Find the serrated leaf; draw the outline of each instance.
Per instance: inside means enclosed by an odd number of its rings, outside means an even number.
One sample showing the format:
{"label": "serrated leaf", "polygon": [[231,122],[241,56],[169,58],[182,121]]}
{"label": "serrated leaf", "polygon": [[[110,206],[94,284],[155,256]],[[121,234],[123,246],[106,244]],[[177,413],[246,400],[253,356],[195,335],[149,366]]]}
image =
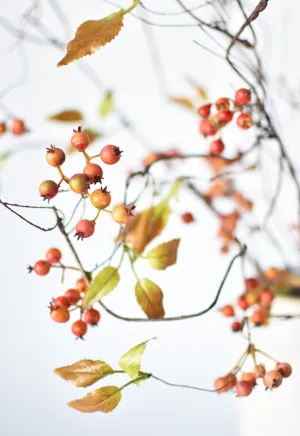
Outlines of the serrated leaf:
{"label": "serrated leaf", "polygon": [[75,409],[85,413],[90,413],[98,411],[106,413],[110,412],[116,408],[121,399],[121,392],[119,388],[115,386],[106,386],[99,389],[93,391],[81,399],[69,402],[69,406]]}
{"label": "serrated leaf", "polygon": [[135,293],[137,301],[140,306],[146,315],[151,319],[159,319],[164,317],[165,313],[163,305],[163,294],[161,290],[155,283],[148,279],[140,279],[136,284],[135,289]]}
{"label": "serrated leaf", "polygon": [[69,110],[64,110],[52,115],[48,116],[47,119],[49,121],[70,122],[82,121],[84,117],[83,118],[83,114],[80,111],[71,109]]}
{"label": "serrated leaf", "polygon": [[105,362],[99,360],[95,361],[91,360],[81,360],[69,366],[62,367],[55,369],[54,373],[59,376],[63,378],[63,379],[72,383],[78,387],[86,387],[91,385],[108,375],[114,372],[112,368]]}
{"label": "serrated leaf", "polygon": [[194,111],[195,107],[193,102],[191,99],[183,97],[171,97],[169,98],[170,102],[174,103],[189,110]]}
{"label": "serrated leaf", "polygon": [[151,250],[147,253],[146,258],[152,267],[159,270],[163,270],[170,266],[174,265],[177,260],[177,255],[178,247],[181,239],[175,239],[168,242],[159,245]]}
{"label": "serrated leaf", "polygon": [[105,296],[114,290],[119,282],[120,278],[119,273],[117,268],[111,266],[107,266],[100,271],[92,282],[88,290],[86,291],[83,302],[83,306],[84,308],[100,300]]}
{"label": "serrated leaf", "polygon": [[106,92],[102,101],[99,108],[99,112],[102,117],[106,117],[110,115],[114,110],[114,95],[112,91],[108,90]]}
{"label": "serrated leaf", "polygon": [[119,361],[119,364],[122,369],[132,378],[133,378],[137,377],[140,371],[141,367],[141,359],[145,350],[146,347],[149,340],[146,341],[141,343],[132,348],[127,352],[123,355],[121,357]]}

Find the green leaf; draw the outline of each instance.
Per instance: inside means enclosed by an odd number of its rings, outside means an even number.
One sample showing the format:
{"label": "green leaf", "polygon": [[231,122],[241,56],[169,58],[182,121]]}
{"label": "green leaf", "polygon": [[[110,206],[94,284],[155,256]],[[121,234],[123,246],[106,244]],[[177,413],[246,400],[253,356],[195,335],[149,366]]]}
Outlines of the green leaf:
{"label": "green leaf", "polygon": [[88,290],[86,291],[83,302],[83,306],[84,308],[100,300],[105,296],[114,290],[117,285],[118,285],[120,278],[117,268],[111,266],[107,266],[100,271],[92,282]]}
{"label": "green leaf", "polygon": [[165,313],[163,305],[163,295],[162,291],[155,283],[148,279],[143,278],[139,280],[136,284],[135,289],[135,293],[137,301],[140,306],[146,315],[151,319],[159,319],[163,318]]}
{"label": "green leaf", "polygon": [[82,113],[81,112],[77,110],[69,109],[70,110],[65,110],[49,116],[48,115],[47,120],[52,121],[67,122],[71,122],[82,121],[84,117]]}
{"label": "green leaf", "polygon": [[0,156],[0,167],[6,166],[5,165],[8,161],[12,154],[12,152],[8,152],[4,153],[4,154]]}
{"label": "green leaf", "polygon": [[108,375],[114,372],[112,368],[105,362],[99,360],[95,361],[85,359],[87,360],[81,360],[71,365],[55,369],[54,373],[59,376],[63,378],[63,379],[72,383],[78,387],[86,387],[91,385]]}
{"label": "green leaf", "polygon": [[132,348],[127,352],[120,358],[119,363],[120,367],[133,379],[138,376],[141,366],[141,359],[145,350],[146,346],[149,341],[149,340],[146,341],[141,343]]}
{"label": "green leaf", "polygon": [[106,413],[110,412],[116,408],[121,399],[121,392],[119,388],[115,386],[106,386],[99,389],[93,391],[81,399],[69,402],[69,406],[75,409],[85,413],[91,413],[97,411]]}
{"label": "green leaf", "polygon": [[108,90],[107,90],[101,103],[99,108],[99,112],[102,117],[106,117],[110,115],[114,110],[114,96],[112,91]]}
{"label": "green leaf", "polygon": [[168,242],[159,245],[151,250],[147,253],[146,258],[151,266],[155,269],[162,270],[166,269],[166,268],[175,264],[177,260],[177,255],[178,247],[181,239],[175,239]]}

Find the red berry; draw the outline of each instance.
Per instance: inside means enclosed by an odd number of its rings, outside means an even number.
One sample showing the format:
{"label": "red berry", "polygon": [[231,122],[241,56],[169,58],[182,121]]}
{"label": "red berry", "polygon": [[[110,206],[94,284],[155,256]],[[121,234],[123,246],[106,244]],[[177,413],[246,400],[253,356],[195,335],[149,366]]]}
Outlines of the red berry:
{"label": "red berry", "polygon": [[242,113],[238,116],[237,121],[237,126],[244,130],[249,129],[253,124],[253,119],[251,115],[247,113]]}
{"label": "red berry", "polygon": [[215,103],[216,107],[218,111],[228,111],[228,110],[230,106],[230,102],[228,98],[219,98]]}
{"label": "red berry", "polygon": [[61,259],[62,255],[60,250],[56,248],[50,248],[46,253],[46,257],[47,261],[51,264],[59,263]]}
{"label": "red berry", "polygon": [[18,119],[14,119],[12,122],[11,129],[12,134],[17,135],[22,135],[25,131],[25,125],[24,121]]}
{"label": "red berry", "polygon": [[70,318],[70,314],[68,310],[66,308],[60,307],[59,308],[51,310],[50,315],[53,321],[60,323],[64,323],[68,322]]}
{"label": "red berry", "polygon": [[234,113],[231,111],[220,111],[214,116],[216,117],[216,121],[219,125],[223,127],[224,126],[228,123],[232,121]]}
{"label": "red berry", "polygon": [[240,309],[244,311],[248,309],[249,306],[246,300],[245,296],[240,296],[237,300],[237,305]]}
{"label": "red berry", "polygon": [[259,285],[259,281],[255,278],[248,278],[248,280],[247,278],[245,282],[246,288],[246,290],[249,291],[258,287]]}
{"label": "red berry", "polygon": [[186,212],[181,215],[181,217],[183,222],[187,224],[195,221],[195,219],[192,213],[188,212]]}
{"label": "red berry", "polygon": [[236,374],[230,373],[228,373],[225,377],[225,378],[227,381],[229,388],[229,389],[233,388],[236,384],[237,383],[237,379],[235,375]]}
{"label": "red berry", "polygon": [[266,317],[266,315],[264,311],[260,310],[257,310],[253,312],[250,318],[251,322],[256,326],[261,326],[265,323]]}
{"label": "red berry", "polygon": [[206,104],[201,106],[200,106],[197,111],[199,115],[203,118],[208,118],[210,115],[211,108],[211,104]]}
{"label": "red berry", "polygon": [[275,370],[274,370],[266,373],[263,379],[263,382],[266,387],[271,389],[279,387],[282,383],[282,375],[279,371]]}
{"label": "red berry", "polygon": [[84,151],[88,146],[90,142],[90,140],[88,134],[84,132],[82,132],[82,128],[79,126],[77,131],[75,130],[73,130],[74,133],[71,139],[71,146],[79,151]]}
{"label": "red berry", "polygon": [[81,338],[86,334],[87,330],[87,325],[84,321],[80,320],[76,321],[72,324],[72,332],[76,337]]}
{"label": "red berry", "polygon": [[83,174],[87,176],[90,182],[95,184],[99,182],[101,183],[101,181],[103,177],[103,172],[102,168],[98,165],[93,163],[88,163],[83,170]]}
{"label": "red berry", "polygon": [[4,134],[6,131],[6,124],[3,122],[1,122],[0,125],[0,135]]}
{"label": "red berry", "polygon": [[100,153],[100,157],[103,162],[108,165],[112,165],[117,163],[120,159],[123,152],[121,151],[119,147],[112,145],[105,145],[107,146],[103,147]]}
{"label": "red berry", "polygon": [[90,199],[91,202],[94,207],[101,210],[106,208],[110,205],[111,201],[111,196],[109,192],[108,193],[107,188],[102,188],[96,190],[91,194]]}
{"label": "red berry", "polygon": [[43,260],[40,260],[36,262],[33,268],[34,272],[38,275],[43,276],[48,274],[50,270],[51,266],[48,262]]}
{"label": "red berry", "polygon": [[243,325],[242,323],[238,321],[234,321],[231,326],[232,331],[235,332],[239,332],[243,330]]}
{"label": "red berry", "polygon": [[62,165],[65,161],[66,157],[64,152],[63,150],[52,145],[51,146],[50,148],[47,148],[46,156],[46,160],[49,165],[54,167],[58,167]]}
{"label": "red berry", "polygon": [[232,305],[225,305],[221,310],[222,314],[226,317],[233,317],[235,314],[234,309]]}
{"label": "red berry", "polygon": [[279,371],[281,374],[283,378],[288,378],[292,373],[292,368],[290,364],[286,363],[278,363],[276,367],[276,371]]}
{"label": "red berry", "polygon": [[89,325],[97,325],[100,319],[100,312],[92,308],[89,308],[84,314],[83,318],[85,322]]}
{"label": "red berry", "polygon": [[243,373],[241,376],[240,380],[242,381],[246,381],[252,384],[252,388],[256,383],[256,378],[255,374],[251,373]]}
{"label": "red berry", "polygon": [[236,392],[239,397],[246,397],[250,395],[252,391],[253,387],[252,383],[248,382],[250,381],[240,380],[242,381],[238,381],[236,385]]}
{"label": "red berry", "polygon": [[95,230],[95,222],[90,220],[84,219],[80,221],[79,221],[76,227],[76,232],[74,236],[76,236],[78,240],[81,239],[87,238],[93,235],[93,234]]}
{"label": "red berry", "polygon": [[216,126],[210,121],[206,119],[204,119],[200,122],[199,129],[200,133],[205,136],[214,136],[217,132],[218,130]]}
{"label": "red berry", "polygon": [[253,372],[256,378],[263,378],[266,372],[264,365],[260,364],[258,364],[255,368]]}
{"label": "red berry", "polygon": [[58,184],[51,180],[46,180],[40,184],[39,189],[40,196],[43,197],[44,200],[48,200],[48,201],[56,196],[58,192],[59,188]]}
{"label": "red berry", "polygon": [[133,217],[132,210],[136,207],[134,206],[129,207],[123,204],[115,206],[112,212],[112,217],[117,223],[121,225],[124,224],[128,224],[128,223]]}
{"label": "red berry", "polygon": [[89,188],[89,180],[87,176],[83,174],[79,173],[72,176],[69,181],[69,186],[72,191],[79,194],[83,194],[87,192]]}
{"label": "red berry", "polygon": [[273,291],[269,289],[264,289],[261,294],[260,297],[260,301],[263,306],[267,306],[271,305],[272,301],[273,301],[275,296]]}
{"label": "red berry", "polygon": [[88,285],[85,279],[85,278],[81,277],[83,278],[79,278],[76,282],[76,289],[80,292],[84,292],[88,289]]}
{"label": "red berry", "polygon": [[65,296],[60,296],[56,298],[55,298],[51,304],[51,307],[55,308],[55,309],[59,307],[63,307],[67,309],[70,307],[70,303],[67,297]]}
{"label": "red berry", "polygon": [[235,102],[239,105],[244,106],[242,105],[247,105],[251,100],[251,91],[247,89],[244,88],[238,89],[235,94]]}
{"label": "red berry", "polygon": [[79,301],[81,298],[79,291],[75,289],[69,289],[65,292],[64,296],[68,299],[70,305],[76,305]]}
{"label": "red berry", "polygon": [[210,145],[210,153],[214,155],[218,155],[222,153],[225,147],[223,141],[221,139],[217,139],[217,140],[212,141]]}

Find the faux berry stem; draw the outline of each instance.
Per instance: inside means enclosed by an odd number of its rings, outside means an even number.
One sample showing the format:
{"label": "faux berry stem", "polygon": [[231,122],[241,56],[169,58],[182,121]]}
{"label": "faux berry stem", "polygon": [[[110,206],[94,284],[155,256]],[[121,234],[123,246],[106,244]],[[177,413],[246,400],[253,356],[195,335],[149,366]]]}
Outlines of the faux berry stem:
{"label": "faux berry stem", "polygon": [[62,167],[57,167],[58,171],[61,176],[64,182],[65,181],[67,183],[69,183],[69,178],[65,176],[61,168]]}

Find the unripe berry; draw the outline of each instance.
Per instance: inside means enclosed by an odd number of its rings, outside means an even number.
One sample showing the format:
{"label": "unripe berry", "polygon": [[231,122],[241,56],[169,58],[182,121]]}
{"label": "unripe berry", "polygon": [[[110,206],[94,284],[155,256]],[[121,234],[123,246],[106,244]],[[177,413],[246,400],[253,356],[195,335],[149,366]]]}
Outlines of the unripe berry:
{"label": "unripe berry", "polygon": [[270,389],[277,388],[282,384],[282,375],[279,371],[275,370],[274,370],[266,373],[263,379],[263,382],[266,387]]}
{"label": "unripe berry", "polygon": [[15,119],[12,121],[11,130],[12,134],[17,135],[22,135],[25,131],[25,125],[24,121],[23,121],[19,119]]}
{"label": "unripe berry", "polygon": [[218,130],[216,126],[210,121],[206,119],[204,119],[200,122],[199,129],[200,133],[205,136],[214,136],[217,132]]}
{"label": "unripe berry", "polygon": [[258,291],[251,291],[245,295],[245,299],[248,306],[252,306],[258,304],[259,304],[260,300],[260,295]]}
{"label": "unripe berry", "polygon": [[81,338],[86,334],[87,330],[87,325],[84,321],[80,320],[76,321],[72,324],[72,332],[76,337]]}
{"label": "unripe berry", "polygon": [[260,297],[260,301],[261,305],[266,306],[267,306],[271,305],[272,301],[273,301],[275,296],[273,291],[269,289],[264,289],[261,294]]}
{"label": "unripe berry", "polygon": [[253,124],[253,119],[251,115],[247,113],[242,113],[238,116],[237,121],[237,126],[244,130],[249,129]]}
{"label": "unripe berry", "polygon": [[226,305],[222,308],[221,309],[221,313],[226,317],[233,317],[235,314],[234,309],[232,305]]}
{"label": "unripe berry", "polygon": [[88,285],[85,279],[85,278],[81,277],[83,278],[79,278],[76,282],[76,289],[80,292],[84,292],[88,289]]}
{"label": "unripe berry", "polygon": [[56,196],[58,192],[59,188],[58,184],[51,180],[47,180],[43,182],[42,182],[39,187],[39,191],[40,195],[44,200],[48,200],[48,201]]}
{"label": "unripe berry", "polygon": [[59,308],[52,310],[51,309],[50,315],[53,321],[60,323],[64,323],[68,322],[70,318],[70,314],[68,310],[66,308],[60,307]]}
{"label": "unripe berry", "polygon": [[37,275],[42,276],[46,275],[49,273],[51,265],[46,261],[42,260],[40,260],[36,262],[33,268],[34,271]]}
{"label": "unripe berry", "polygon": [[217,139],[217,140],[212,141],[210,145],[210,153],[213,155],[217,155],[221,154],[224,150],[225,147],[223,141],[221,139]]}
{"label": "unripe berry", "polygon": [[110,165],[116,164],[120,159],[123,152],[121,151],[119,147],[112,145],[105,145],[107,146],[103,147],[100,153],[100,158],[105,164]]}
{"label": "unripe berry", "polygon": [[93,235],[93,234],[95,230],[95,222],[90,220],[84,219],[80,221],[79,221],[77,225],[76,226],[76,232],[74,236],[76,236],[78,240],[81,239],[87,238]]}
{"label": "unripe berry", "polygon": [[238,105],[243,106],[248,104],[251,100],[251,91],[247,89],[243,88],[240,89],[235,92],[235,101]]}
{"label": "unripe berry", "polygon": [[211,108],[211,104],[206,104],[201,106],[200,106],[197,111],[199,115],[203,118],[208,118],[210,116]]}
{"label": "unripe berry", "polygon": [[110,205],[111,201],[111,196],[109,192],[108,193],[107,188],[102,188],[96,190],[91,194],[90,199],[91,202],[94,207],[101,210],[106,208]]}
{"label": "unripe berry", "polygon": [[84,132],[82,132],[82,127],[79,126],[77,131],[75,130],[73,130],[74,133],[71,139],[71,144],[73,148],[78,150],[79,151],[84,151],[88,146],[90,142],[89,135]]}
{"label": "unripe berry", "polygon": [[87,176],[90,182],[95,184],[99,182],[101,183],[101,181],[103,177],[103,172],[102,168],[98,165],[93,163],[90,163],[86,165],[83,170],[83,174]]}
{"label": "unripe berry", "polygon": [[130,207],[123,204],[115,206],[112,212],[112,217],[117,223],[121,225],[124,224],[128,224],[128,223],[133,217],[133,216],[132,212],[135,207],[134,205]]}
{"label": "unripe berry", "polygon": [[218,111],[228,111],[228,110],[230,106],[230,102],[228,98],[219,98],[215,103],[215,105]]}
{"label": "unripe berry", "polygon": [[256,378],[255,374],[251,373],[243,373],[241,376],[240,380],[242,381],[246,381],[252,384],[252,388],[256,383]]}
{"label": "unripe berry", "polygon": [[237,303],[236,301],[238,307],[242,310],[244,311],[248,309],[249,306],[245,297],[246,296],[240,296],[239,298],[238,296]]}
{"label": "unripe berry", "polygon": [[46,257],[47,261],[51,264],[55,264],[60,262],[62,255],[60,250],[56,248],[50,248],[46,253]]}
{"label": "unripe berry", "polygon": [[195,219],[192,213],[188,212],[186,212],[181,215],[181,217],[182,221],[187,224],[195,221]]}
{"label": "unripe berry", "polygon": [[85,322],[89,325],[97,325],[100,320],[100,312],[92,308],[89,308],[84,314],[83,318]]}
{"label": "unripe berry", "polygon": [[68,309],[70,307],[70,303],[67,297],[65,296],[60,296],[56,298],[55,298],[51,304],[51,308],[52,306],[54,310],[55,309],[59,307],[64,307],[62,308]]}
{"label": "unripe berry", "polygon": [[263,378],[266,372],[264,365],[260,364],[258,364],[253,371],[254,374],[256,378]]}
{"label": "unripe berry", "polygon": [[254,325],[258,327],[259,326],[261,326],[265,323],[266,319],[266,315],[264,311],[260,310],[257,310],[253,312],[250,318],[250,320],[253,324]]}
{"label": "unripe berry", "polygon": [[81,298],[79,291],[75,289],[68,289],[65,293],[64,295],[68,300],[71,306],[72,305],[76,305],[79,301]]}
{"label": "unripe berry", "polygon": [[242,323],[238,321],[234,321],[231,326],[232,331],[235,332],[239,332],[243,330],[243,325]]}
{"label": "unripe berry", "polygon": [[250,382],[242,380],[240,381],[238,381],[236,385],[236,392],[239,397],[246,397],[250,395],[252,391],[253,387],[253,386]]}
{"label": "unripe berry", "polygon": [[83,174],[79,173],[72,176],[69,181],[69,186],[72,191],[79,194],[84,194],[88,191],[89,187],[89,180],[87,176]]}
{"label": "unripe berry", "polygon": [[6,124],[3,122],[1,122],[0,125],[0,135],[4,134],[6,131]]}
{"label": "unripe berry", "polygon": [[62,165],[65,161],[66,157],[64,152],[63,150],[52,145],[50,146],[52,147],[45,149],[47,150],[46,155],[46,160],[49,165],[54,167],[58,167]]}
{"label": "unripe berry", "polygon": [[286,363],[278,363],[276,367],[276,371],[279,371],[281,374],[283,378],[289,378],[292,373],[292,368],[290,364]]}

